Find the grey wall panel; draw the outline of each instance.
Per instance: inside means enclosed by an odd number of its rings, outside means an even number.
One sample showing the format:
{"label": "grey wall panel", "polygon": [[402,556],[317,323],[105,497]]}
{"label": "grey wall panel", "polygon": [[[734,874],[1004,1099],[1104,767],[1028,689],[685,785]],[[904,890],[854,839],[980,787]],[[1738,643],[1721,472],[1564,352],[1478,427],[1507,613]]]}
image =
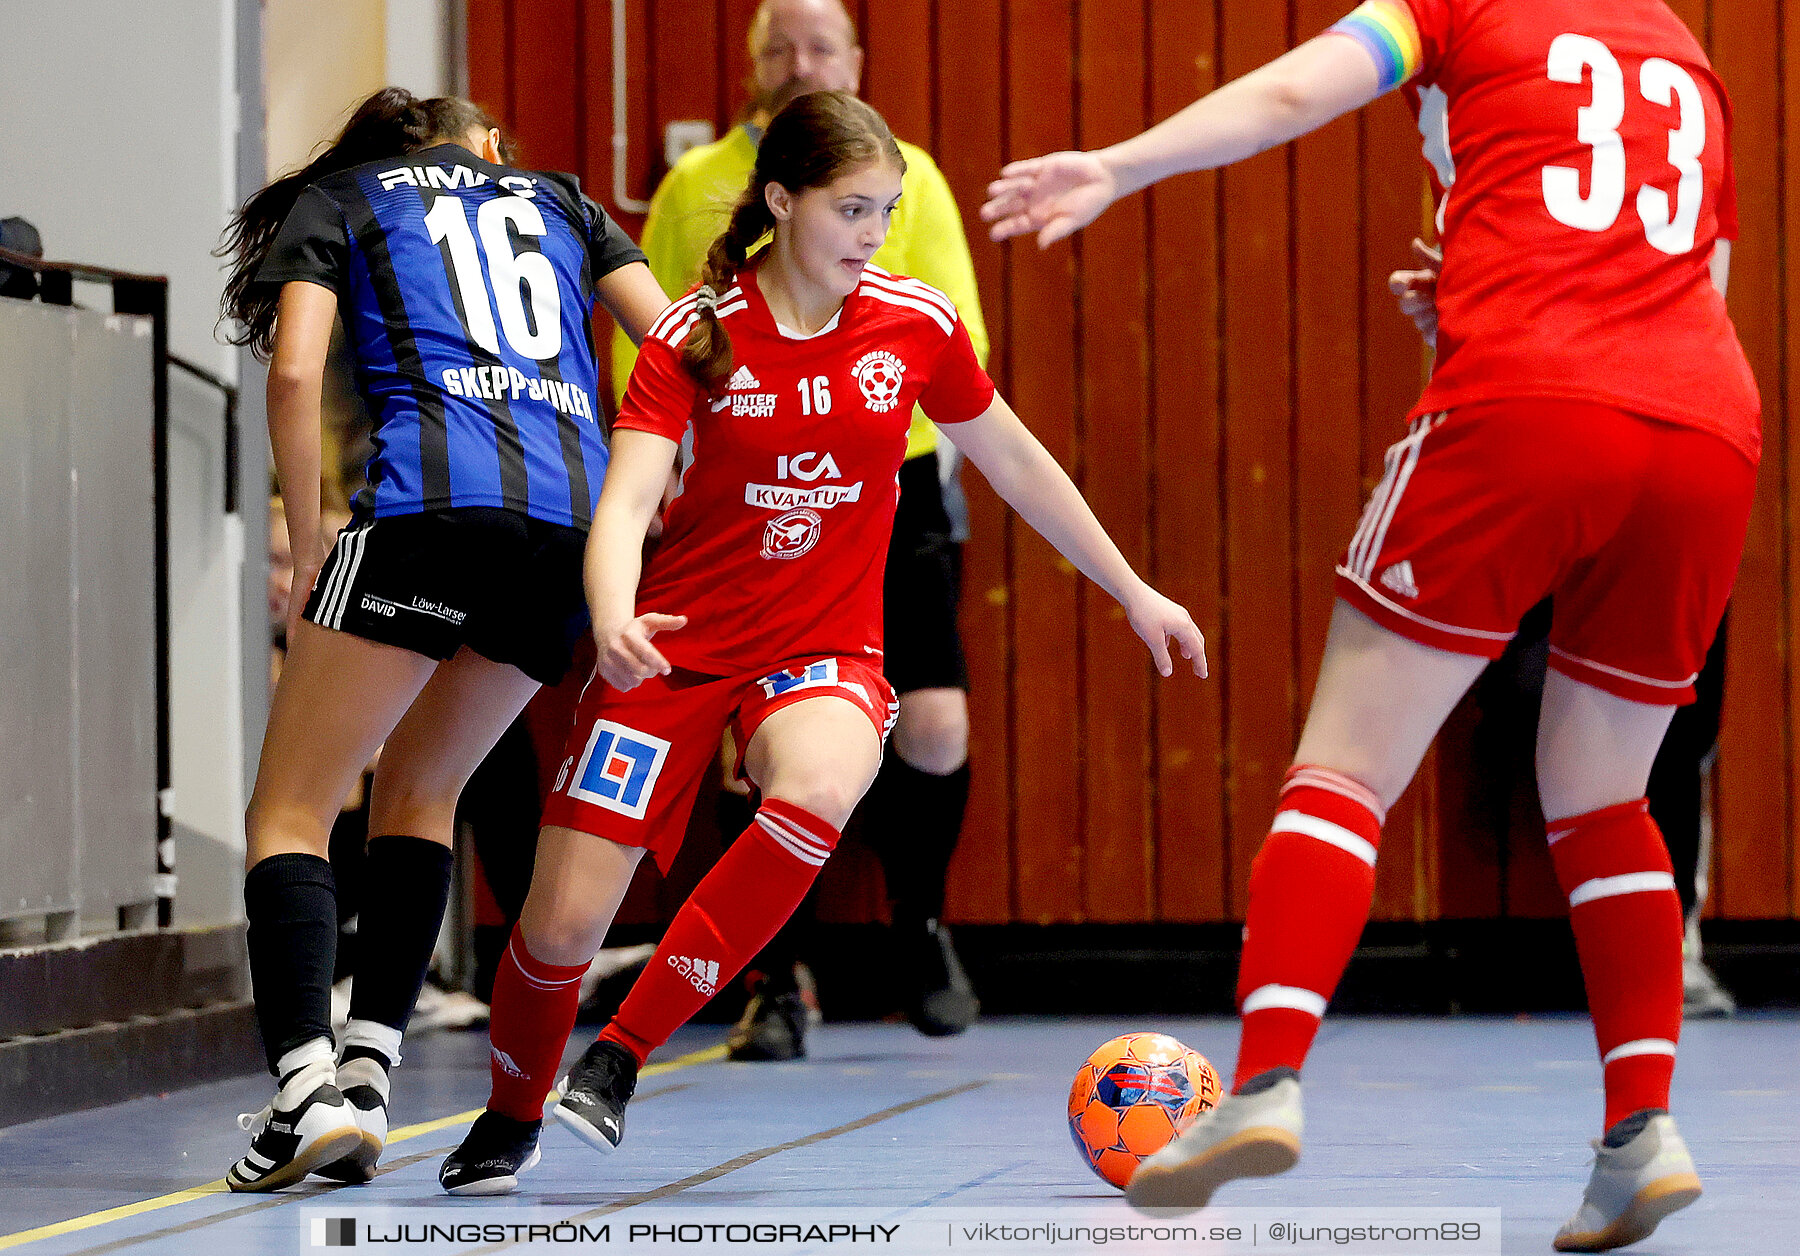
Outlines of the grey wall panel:
{"label": "grey wall panel", "polygon": [[105,921],[120,906],[154,899],[156,817],[155,566],[152,493],[153,363],[149,320],[0,299],[0,588],[0,917],[70,912]]}
{"label": "grey wall panel", "polygon": [[[181,925],[222,923],[241,918],[242,817],[245,795],[237,765],[243,753],[244,734],[240,700],[242,635],[239,587],[243,577],[245,542],[240,518],[225,514],[225,405],[223,395],[177,370],[170,373],[170,527],[172,821],[178,886],[174,896],[175,920]],[[257,655],[266,671],[269,653],[265,645]]]}
{"label": "grey wall panel", "polygon": [[156,762],[154,487],[152,453],[154,415],[151,319],[80,311],[73,350],[70,405],[75,494],[76,745],[77,829],[82,841],[80,880],[84,915],[94,916],[121,905],[148,903],[154,899]]}
{"label": "grey wall panel", "polygon": [[0,918],[73,910],[77,905],[74,797],[73,638],[69,584],[72,561],[69,423],[69,369],[77,315],[0,298],[0,473],[6,485],[0,493]]}

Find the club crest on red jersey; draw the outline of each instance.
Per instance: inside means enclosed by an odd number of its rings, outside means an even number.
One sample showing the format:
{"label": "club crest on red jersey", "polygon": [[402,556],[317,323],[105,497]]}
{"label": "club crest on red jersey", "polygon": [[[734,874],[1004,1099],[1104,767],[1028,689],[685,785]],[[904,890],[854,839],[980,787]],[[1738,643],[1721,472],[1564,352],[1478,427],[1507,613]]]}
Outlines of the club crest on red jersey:
{"label": "club crest on red jersey", "polygon": [[809,552],[818,542],[822,529],[822,517],[814,510],[802,508],[788,511],[769,521],[765,528],[761,556],[765,559],[789,560],[798,558]]}
{"label": "club crest on red jersey", "polygon": [[853,378],[857,381],[868,408],[875,413],[887,413],[898,405],[906,365],[894,354],[885,350],[876,350],[863,355],[852,369]]}

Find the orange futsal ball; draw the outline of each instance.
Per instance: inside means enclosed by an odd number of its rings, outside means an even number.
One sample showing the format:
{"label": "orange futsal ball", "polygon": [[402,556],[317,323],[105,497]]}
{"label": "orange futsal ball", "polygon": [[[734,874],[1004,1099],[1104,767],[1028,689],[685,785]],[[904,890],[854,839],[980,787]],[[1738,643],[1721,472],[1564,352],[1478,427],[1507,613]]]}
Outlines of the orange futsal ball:
{"label": "orange futsal ball", "polygon": [[1068,1098],[1068,1120],[1073,1141],[1089,1166],[1104,1180],[1123,1190],[1139,1162],[1162,1148],[1220,1098],[1221,1082],[1209,1060],[1168,1035],[1139,1031],[1114,1038],[1094,1051],[1076,1071]]}

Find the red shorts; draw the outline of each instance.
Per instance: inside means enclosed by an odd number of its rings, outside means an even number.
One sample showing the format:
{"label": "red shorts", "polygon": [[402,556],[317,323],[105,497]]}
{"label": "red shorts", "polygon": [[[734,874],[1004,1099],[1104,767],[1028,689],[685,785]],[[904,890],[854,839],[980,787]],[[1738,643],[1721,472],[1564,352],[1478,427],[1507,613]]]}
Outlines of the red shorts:
{"label": "red shorts", "polygon": [[1479,404],[1419,418],[1386,455],[1386,469],[1338,570],[1338,594],[1389,630],[1431,647],[1497,658],[1526,610],[1548,595],[1554,596],[1550,665],[1572,678],[1629,700],[1663,706],[1694,701],[1693,684],[1722,615],[1741,559],[1755,478],[1754,464],[1719,436],[1588,403],[1542,398]]}
{"label": "red shorts", "polygon": [[830,696],[849,700],[863,710],[884,742],[898,712],[897,699],[876,665],[849,656],[800,660],[769,673],[721,678],[682,670],[649,679],[625,693],[591,677],[578,705],[564,759],[544,813],[543,824],[570,828],[650,851],[665,873],[679,848],[698,789],[719,752],[723,732],[730,726],[741,754],[762,723],[775,711],[808,699]]}

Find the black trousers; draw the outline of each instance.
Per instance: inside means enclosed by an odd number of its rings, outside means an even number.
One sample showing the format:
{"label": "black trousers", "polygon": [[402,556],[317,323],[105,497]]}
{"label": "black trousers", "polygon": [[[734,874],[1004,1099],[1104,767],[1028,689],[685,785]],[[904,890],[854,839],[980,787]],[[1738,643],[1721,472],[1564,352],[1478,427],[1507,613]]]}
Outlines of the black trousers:
{"label": "black trousers", "polygon": [[[1684,917],[1696,907],[1699,870],[1703,770],[1716,745],[1721,722],[1729,609],[1696,680],[1697,700],[1677,709],[1653,766],[1647,791],[1650,812],[1667,842]],[[1523,616],[1517,635],[1477,683],[1477,699],[1483,713],[1475,736],[1487,752],[1520,757],[1525,765],[1531,764],[1548,655],[1548,636],[1553,616],[1548,598]]]}

